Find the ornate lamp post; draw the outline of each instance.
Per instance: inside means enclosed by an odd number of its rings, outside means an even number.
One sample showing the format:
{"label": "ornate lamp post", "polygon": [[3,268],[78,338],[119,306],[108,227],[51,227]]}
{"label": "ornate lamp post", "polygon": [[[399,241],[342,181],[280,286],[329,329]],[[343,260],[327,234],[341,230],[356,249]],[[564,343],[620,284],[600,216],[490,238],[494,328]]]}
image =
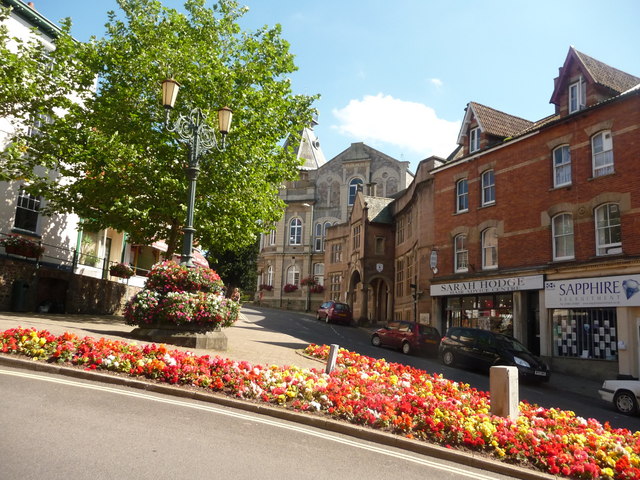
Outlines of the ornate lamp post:
{"label": "ornate lamp post", "polygon": [[218,125],[222,137],[220,145],[216,138],[215,130],[206,123],[206,118],[201,109],[196,107],[192,109],[188,116],[180,115],[170,125],[169,118],[169,111],[173,109],[180,85],[175,79],[165,79],[162,84],[162,101],[166,111],[165,126],[169,132],[176,132],[179,138],[188,144],[190,149],[188,166],[186,172],[189,183],[188,201],[186,223],[183,229],[184,234],[181,258],[181,264],[191,267],[193,266],[193,241],[195,230],[193,225],[194,217],[196,185],[200,170],[199,163],[201,155],[215,147],[218,151],[224,151],[226,146],[225,140],[230,128],[232,116],[232,110],[225,106],[218,111]]}

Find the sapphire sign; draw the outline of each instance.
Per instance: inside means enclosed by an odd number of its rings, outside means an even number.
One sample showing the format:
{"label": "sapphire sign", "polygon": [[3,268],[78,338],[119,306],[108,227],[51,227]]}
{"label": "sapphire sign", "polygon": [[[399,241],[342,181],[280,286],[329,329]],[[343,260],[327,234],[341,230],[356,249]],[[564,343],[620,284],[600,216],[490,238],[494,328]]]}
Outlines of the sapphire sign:
{"label": "sapphire sign", "polygon": [[640,275],[600,277],[545,282],[545,302],[546,308],[616,307],[640,306]]}

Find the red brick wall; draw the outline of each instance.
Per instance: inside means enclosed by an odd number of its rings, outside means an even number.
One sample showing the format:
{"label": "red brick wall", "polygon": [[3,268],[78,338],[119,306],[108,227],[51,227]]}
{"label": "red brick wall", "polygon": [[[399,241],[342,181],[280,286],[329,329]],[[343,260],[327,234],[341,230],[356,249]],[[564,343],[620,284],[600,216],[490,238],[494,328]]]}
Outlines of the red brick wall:
{"label": "red brick wall", "polygon": [[[575,115],[526,138],[484,155],[476,156],[435,173],[435,242],[439,250],[439,264],[441,275],[453,274],[453,233],[460,228],[468,229],[469,263],[475,266],[475,271],[482,270],[480,236],[483,225],[492,222],[499,222],[498,264],[500,269],[508,268],[545,266],[552,261],[552,236],[548,215],[570,210],[574,216],[574,236],[576,261],[592,260],[596,257],[593,209],[608,200],[619,201],[622,211],[622,247],[625,255],[640,255],[640,115],[640,97],[636,94],[622,101],[618,101]],[[610,129],[613,135],[614,174],[592,179],[591,136],[603,129]],[[553,189],[552,149],[566,142],[571,147],[572,186]],[[481,184],[480,176],[488,167],[493,167],[495,172],[496,202],[494,206],[480,207]],[[469,183],[469,209],[467,213],[455,214],[455,181],[466,175]]]}

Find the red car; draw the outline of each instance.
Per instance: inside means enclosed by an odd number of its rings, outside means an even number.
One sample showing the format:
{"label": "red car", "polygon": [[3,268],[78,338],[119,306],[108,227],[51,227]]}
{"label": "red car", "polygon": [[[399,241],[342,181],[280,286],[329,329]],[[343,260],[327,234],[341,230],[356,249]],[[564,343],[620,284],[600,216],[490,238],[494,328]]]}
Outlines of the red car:
{"label": "red car", "polygon": [[324,319],[328,323],[337,323],[350,324],[352,320],[352,313],[348,304],[332,301],[326,301],[317,309],[317,319],[320,320]]}
{"label": "red car", "polygon": [[375,346],[386,346],[401,349],[404,354],[409,354],[415,352],[424,352],[433,356],[437,355],[439,345],[441,338],[439,331],[434,327],[414,322],[404,321],[396,321],[388,323],[385,327],[376,330],[371,337],[371,343]]}

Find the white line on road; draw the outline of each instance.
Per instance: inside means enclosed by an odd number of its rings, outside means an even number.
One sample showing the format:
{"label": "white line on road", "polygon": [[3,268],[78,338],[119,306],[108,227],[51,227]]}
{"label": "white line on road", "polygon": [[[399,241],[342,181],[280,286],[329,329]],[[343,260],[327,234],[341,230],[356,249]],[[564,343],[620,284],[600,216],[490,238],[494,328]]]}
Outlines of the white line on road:
{"label": "white line on road", "polygon": [[187,402],[170,398],[160,397],[140,392],[124,390],[106,386],[79,382],[62,378],[42,376],[25,372],[16,372],[0,369],[0,374],[26,378],[111,393],[153,401],[188,408],[195,409],[251,421],[267,425],[285,429],[366,450],[434,468],[470,478],[474,478],[478,480],[496,480],[496,477],[491,477],[475,472],[470,472],[453,466],[445,465],[426,459],[395,451],[391,452],[383,448],[340,437],[333,434],[309,429],[297,425],[293,425],[261,416],[254,416],[235,411],[213,406]]}

